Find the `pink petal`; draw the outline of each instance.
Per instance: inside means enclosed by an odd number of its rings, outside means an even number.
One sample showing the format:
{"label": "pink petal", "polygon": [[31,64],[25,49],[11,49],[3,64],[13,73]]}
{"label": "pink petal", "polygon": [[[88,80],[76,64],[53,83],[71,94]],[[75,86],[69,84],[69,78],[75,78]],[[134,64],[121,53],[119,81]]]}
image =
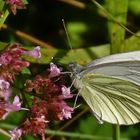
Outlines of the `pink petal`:
{"label": "pink petal", "polygon": [[8,104],[6,108],[7,111],[10,112],[21,110],[21,104],[18,96],[15,96],[14,100],[12,104]]}
{"label": "pink petal", "polygon": [[63,85],[61,89],[62,90],[62,94],[65,100],[67,98],[72,98],[73,97],[70,93],[70,87],[67,88],[67,87]]}
{"label": "pink petal", "polygon": [[0,79],[0,97],[5,98],[3,99],[8,100],[11,94],[10,83],[2,79]]}
{"label": "pink petal", "polygon": [[60,70],[55,64],[51,63],[50,64],[50,72],[49,77],[52,78],[60,75],[61,71]]}
{"label": "pink petal", "polygon": [[2,79],[0,79],[0,90],[4,90],[9,89],[10,85],[10,83]]}
{"label": "pink petal", "polygon": [[2,66],[2,64],[6,65],[10,63],[12,59],[12,56],[8,53],[3,53],[0,57],[0,62]]}
{"label": "pink petal", "polygon": [[15,128],[15,130],[14,128],[11,132],[10,130],[11,136],[12,136],[10,140],[19,140],[19,139],[22,135],[22,130],[20,129]]}
{"label": "pink petal", "polygon": [[63,116],[65,119],[69,119],[73,116],[70,115],[73,113],[73,108],[67,106],[67,107],[62,110]]}
{"label": "pink petal", "polygon": [[40,58],[41,56],[40,50],[40,46],[37,46],[37,47],[30,51],[27,51],[23,53],[30,56],[31,56],[35,58]]}

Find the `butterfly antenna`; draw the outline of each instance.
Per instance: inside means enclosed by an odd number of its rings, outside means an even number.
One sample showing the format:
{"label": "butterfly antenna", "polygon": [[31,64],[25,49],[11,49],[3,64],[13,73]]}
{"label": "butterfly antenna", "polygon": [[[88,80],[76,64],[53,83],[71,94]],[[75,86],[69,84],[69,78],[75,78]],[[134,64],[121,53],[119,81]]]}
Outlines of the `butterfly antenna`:
{"label": "butterfly antenna", "polygon": [[64,19],[62,19],[63,26],[66,34],[66,36],[68,40],[68,44],[69,44],[71,50],[72,50],[72,46],[68,32],[66,26]]}
{"label": "butterfly antenna", "polygon": [[[64,19],[62,19],[63,26],[66,34],[67,40],[68,38],[68,43],[70,47],[71,51],[72,50],[72,46],[68,32],[66,26]],[[80,92],[79,90],[78,94],[77,94],[75,99],[73,109],[74,107],[74,109],[79,107],[81,105],[76,106],[76,105],[78,98],[78,97],[80,93]],[[71,85],[70,88],[74,85],[75,80],[73,80]],[[72,77],[72,72],[71,75]]]}

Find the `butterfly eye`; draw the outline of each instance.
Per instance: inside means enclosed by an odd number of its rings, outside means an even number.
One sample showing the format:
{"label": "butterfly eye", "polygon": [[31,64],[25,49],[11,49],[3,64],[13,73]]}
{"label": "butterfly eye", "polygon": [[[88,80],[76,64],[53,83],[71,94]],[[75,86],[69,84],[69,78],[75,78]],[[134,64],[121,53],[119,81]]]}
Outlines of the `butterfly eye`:
{"label": "butterfly eye", "polygon": [[68,65],[71,72],[76,73],[74,74],[79,74],[83,69],[83,67],[75,62],[70,62],[72,63],[68,63],[70,64]]}
{"label": "butterfly eye", "polygon": [[71,62],[71,64],[70,62],[68,66],[71,68],[75,68],[77,65],[77,63],[75,62]]}
{"label": "butterfly eye", "polygon": [[68,67],[70,70],[71,71],[75,73],[77,70],[77,63],[76,62],[72,62],[70,63],[69,63]]}

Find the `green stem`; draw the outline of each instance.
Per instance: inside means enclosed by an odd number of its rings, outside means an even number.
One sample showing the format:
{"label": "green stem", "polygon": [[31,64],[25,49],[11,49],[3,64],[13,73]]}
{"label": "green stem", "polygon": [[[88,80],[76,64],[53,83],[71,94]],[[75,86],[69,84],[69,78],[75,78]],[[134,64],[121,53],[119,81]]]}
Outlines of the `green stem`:
{"label": "green stem", "polygon": [[63,136],[77,139],[85,139],[89,140],[87,139],[92,140],[112,140],[112,138],[110,137],[97,136],[93,135],[95,136],[91,135],[78,133],[66,132],[62,131],[48,130],[47,128],[46,133],[48,135],[62,136],[65,137]]}
{"label": "green stem", "polygon": [[0,128],[0,134],[2,134],[8,137],[11,137],[9,133],[6,131]]}
{"label": "green stem", "polygon": [[120,140],[120,127],[117,123],[116,125],[113,125],[113,140]]}
{"label": "green stem", "polygon": [[[5,24],[4,25],[3,23],[2,28],[7,30],[11,32],[17,36],[21,38],[31,42],[45,48],[52,48],[54,47],[45,42],[35,37],[30,35],[27,33],[23,32],[19,30],[16,30],[10,27]],[[1,22],[0,24],[1,26]]]}
{"label": "green stem", "polygon": [[100,9],[104,12],[104,17],[108,18],[108,19],[113,21],[121,27],[123,28],[129,33],[133,35],[138,38],[140,38],[140,36],[136,34],[132,31],[119,21],[117,20],[116,19],[113,15],[109,12],[101,5],[95,0],[92,0],[93,3]]}
{"label": "green stem", "polygon": [[[75,133],[69,132],[59,131],[46,129],[45,132],[47,135],[63,136],[77,139],[84,139],[89,140],[87,139],[91,140],[89,139],[93,140],[119,140],[119,131],[120,133],[119,129],[119,125],[114,125],[114,132],[113,134],[115,135],[114,139],[111,138],[113,137],[108,137],[93,135],[87,134]],[[16,127],[17,127],[17,126],[9,124],[1,123],[0,124],[0,128],[6,129],[7,130],[12,129]],[[128,138],[121,138],[121,140],[128,140]]]}

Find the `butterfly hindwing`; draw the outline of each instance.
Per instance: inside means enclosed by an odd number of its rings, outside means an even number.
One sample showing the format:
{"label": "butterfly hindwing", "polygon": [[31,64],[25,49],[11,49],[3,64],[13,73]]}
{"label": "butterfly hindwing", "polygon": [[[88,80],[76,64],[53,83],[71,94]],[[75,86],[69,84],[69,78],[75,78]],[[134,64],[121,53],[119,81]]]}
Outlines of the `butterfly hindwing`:
{"label": "butterfly hindwing", "polygon": [[100,75],[96,74],[86,74],[81,78],[82,82],[82,89],[80,93],[92,110],[97,119],[99,119],[112,123],[117,124],[123,125],[121,124],[127,125],[136,123],[140,121],[140,87],[135,84],[125,80],[109,76]]}

